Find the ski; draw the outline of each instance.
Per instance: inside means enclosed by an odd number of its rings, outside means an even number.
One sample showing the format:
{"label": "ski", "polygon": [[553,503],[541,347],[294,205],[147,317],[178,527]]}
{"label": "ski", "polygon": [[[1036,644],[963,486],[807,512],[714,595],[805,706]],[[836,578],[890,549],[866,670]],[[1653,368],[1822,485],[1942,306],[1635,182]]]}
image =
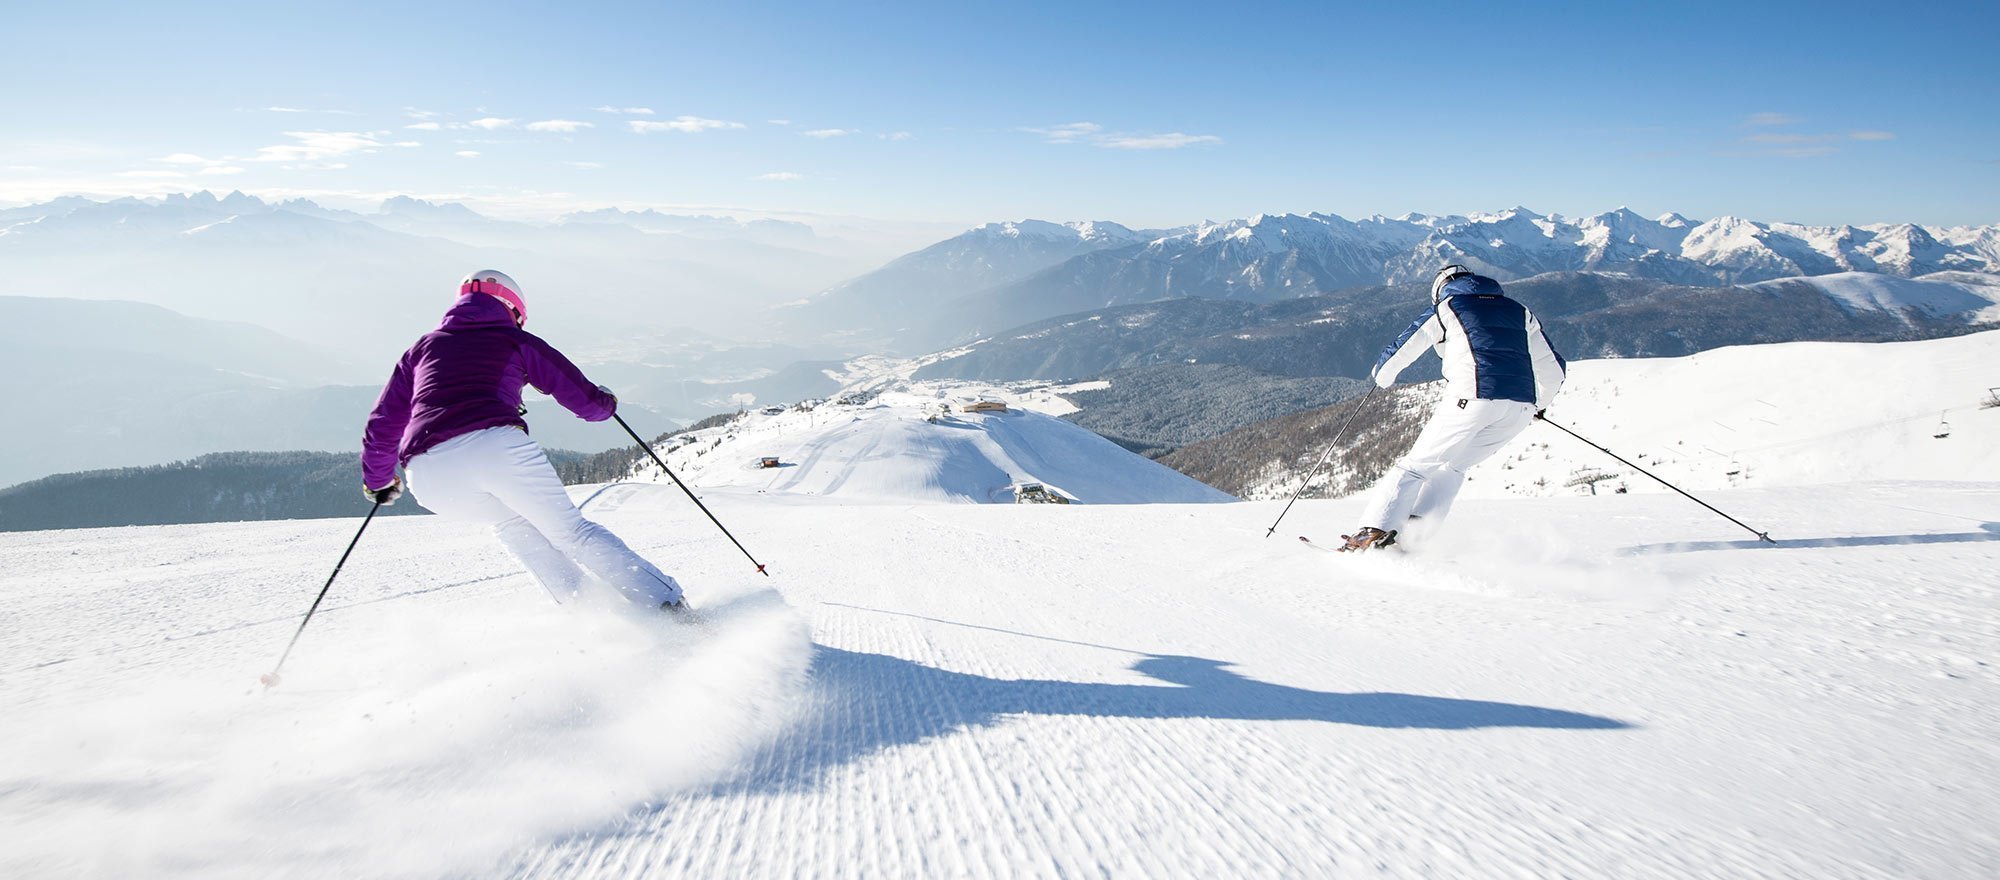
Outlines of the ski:
{"label": "ski", "polygon": [[1298,540],[1310,548],[1323,552],[1332,553],[1339,553],[1344,551],[1339,548],[1329,547],[1315,542],[1305,536],[1298,536]]}
{"label": "ski", "polygon": [[[1338,554],[1352,552],[1362,552],[1366,549],[1350,551],[1346,546],[1330,546],[1316,542],[1306,536],[1300,535],[1297,539],[1307,546],[1319,551]],[[1395,543],[1383,545],[1377,545],[1386,548],[1396,548],[1400,553],[1402,545]]]}

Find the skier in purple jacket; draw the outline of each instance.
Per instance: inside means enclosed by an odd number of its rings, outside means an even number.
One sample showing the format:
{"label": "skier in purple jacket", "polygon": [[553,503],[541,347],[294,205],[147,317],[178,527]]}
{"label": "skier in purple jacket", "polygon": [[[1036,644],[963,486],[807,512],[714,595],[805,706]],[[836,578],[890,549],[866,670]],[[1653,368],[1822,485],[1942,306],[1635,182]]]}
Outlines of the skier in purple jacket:
{"label": "skier in purple jacket", "polygon": [[586,421],[610,419],[618,401],[608,389],[590,382],[572,362],[543,340],[523,329],[527,312],[520,285],[504,273],[481,269],[462,280],[457,302],[445,314],[439,327],[421,337],[400,359],[367,421],[361,458],[364,494],[380,504],[393,504],[403,490],[395,469],[399,463],[418,502],[435,513],[492,523],[496,536],[559,603],[575,596],[585,583],[585,570],[635,603],[678,609],[684,596],[678,582],[638,555],[608,529],[582,517],[541,448],[528,435],[521,405],[523,385],[531,384]]}

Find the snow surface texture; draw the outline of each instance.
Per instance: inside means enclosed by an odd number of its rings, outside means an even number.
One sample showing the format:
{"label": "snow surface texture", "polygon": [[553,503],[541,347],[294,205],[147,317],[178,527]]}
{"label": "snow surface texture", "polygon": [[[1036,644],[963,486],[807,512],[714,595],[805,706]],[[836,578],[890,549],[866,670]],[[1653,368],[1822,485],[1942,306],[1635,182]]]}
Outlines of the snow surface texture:
{"label": "snow surface texture", "polygon": [[[585,508],[679,578],[713,622],[703,631],[549,603],[482,529],[429,516],[375,521],[273,691],[256,687],[357,523],[335,520],[0,534],[0,876],[318,877],[1733,876],[1988,878],[2000,873],[2000,688],[1992,664],[2000,645],[2000,483],[1967,481],[1919,435],[1898,451],[1933,472],[1874,482],[1717,488],[1706,498],[1782,541],[1772,547],[1672,494],[1465,498],[1442,535],[1356,560],[1304,548],[1292,534],[1330,538],[1358,515],[1357,499],[1300,502],[1267,540],[1283,502],[1050,506],[944,503],[924,479],[868,478],[916,489],[901,505],[728,486],[700,488],[705,501],[773,571],[763,580],[671,484],[615,484]],[[1897,346],[1859,348],[1850,370],[1896,370]],[[1578,424],[1610,418],[1611,401],[1581,394],[1566,405]],[[853,472],[925,469],[927,458],[854,458]],[[852,416],[890,442],[908,425]]]}
{"label": "snow surface texture", "polygon": [[[7,571],[0,585],[23,625],[71,627],[70,637],[33,639],[5,651],[5,754],[0,756],[0,812],[9,831],[0,876],[426,876],[481,870],[520,841],[602,825],[657,793],[712,782],[780,730],[796,706],[811,648],[801,621],[774,594],[710,589],[708,622],[696,627],[605,607],[564,612],[534,593],[479,529],[401,529],[380,519],[289,661],[278,687],[266,693],[251,672],[274,661],[316,588],[309,570],[353,523],[334,521],[120,531],[128,538],[100,546],[90,531],[52,532],[6,547]],[[75,567],[53,578],[37,573],[47,562]],[[104,574],[129,566],[139,577]]]}

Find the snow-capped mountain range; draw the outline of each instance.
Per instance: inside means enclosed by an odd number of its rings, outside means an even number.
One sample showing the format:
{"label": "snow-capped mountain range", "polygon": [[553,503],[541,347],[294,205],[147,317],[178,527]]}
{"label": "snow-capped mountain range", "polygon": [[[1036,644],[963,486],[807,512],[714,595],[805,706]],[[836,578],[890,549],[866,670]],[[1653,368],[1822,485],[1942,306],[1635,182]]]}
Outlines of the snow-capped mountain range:
{"label": "snow-capped mountain range", "polygon": [[[1856,271],[1911,277],[1942,271],[2000,272],[2000,226],[1930,228],[1909,224],[1814,226],[1724,216],[1697,223],[1672,212],[1650,220],[1624,208],[1575,220],[1519,207],[1498,213],[1442,216],[1411,214],[1396,218],[1376,216],[1353,222],[1331,214],[1269,215],[1189,227],[1149,242],[1143,254],[1148,258],[1216,263],[1252,262],[1294,253],[1311,260],[1334,287],[1424,281],[1442,264],[1457,262],[1504,280],[1555,271],[1612,272],[1681,283],[1729,284]],[[1258,272],[1223,283],[1246,286],[1254,295],[1285,279]]]}
{"label": "snow-capped mountain range", "polygon": [[1906,224],[1815,226],[1721,217],[1699,223],[1672,212],[1651,220],[1626,209],[1575,219],[1518,208],[1491,214],[1374,216],[1355,221],[1331,214],[1273,214],[1143,232],[1104,222],[989,224],[893,262],[882,269],[825,291],[801,309],[815,319],[873,332],[921,348],[1071,312],[1181,297],[1273,301],[1358,287],[1422,283],[1445,263],[1460,263],[1505,281],[1556,272],[1592,272],[1696,286],[1721,286],[1857,271],[1908,279],[1941,272],[2000,273],[2000,226],[1928,227]]}

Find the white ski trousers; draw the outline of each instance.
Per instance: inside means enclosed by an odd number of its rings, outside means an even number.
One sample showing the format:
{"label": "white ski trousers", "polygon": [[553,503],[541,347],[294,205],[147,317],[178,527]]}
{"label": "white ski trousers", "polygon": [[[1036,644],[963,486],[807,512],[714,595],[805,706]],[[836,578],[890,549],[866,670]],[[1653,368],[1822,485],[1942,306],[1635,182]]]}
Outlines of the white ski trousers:
{"label": "white ski trousers", "polygon": [[1492,456],[1533,422],[1534,405],[1510,400],[1467,399],[1462,402],[1449,397],[1441,403],[1409,451],[1373,487],[1359,525],[1403,532],[1410,517],[1419,517],[1425,531],[1434,530],[1448,513],[1469,468]]}
{"label": "white ski trousers", "polygon": [[654,607],[683,598],[679,585],[602,526],[585,518],[572,501],[542,449],[522,430],[511,425],[480,430],[454,438],[411,459],[405,467],[409,488],[421,505],[437,514],[489,523],[504,546],[559,603],[575,596],[584,583],[583,569],[621,592],[628,600]]}

